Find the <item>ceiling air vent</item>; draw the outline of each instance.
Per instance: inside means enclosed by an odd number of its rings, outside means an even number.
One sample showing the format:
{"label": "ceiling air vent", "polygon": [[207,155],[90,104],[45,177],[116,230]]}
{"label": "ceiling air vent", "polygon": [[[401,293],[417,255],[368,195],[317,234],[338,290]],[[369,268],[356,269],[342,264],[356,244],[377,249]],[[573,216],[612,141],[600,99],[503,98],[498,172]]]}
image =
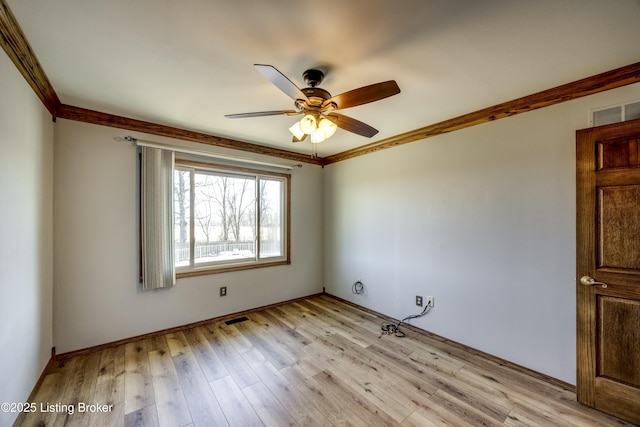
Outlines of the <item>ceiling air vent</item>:
{"label": "ceiling air vent", "polygon": [[628,103],[605,107],[591,110],[589,116],[589,126],[598,126],[625,121],[632,120],[640,118],[640,101],[633,101]]}

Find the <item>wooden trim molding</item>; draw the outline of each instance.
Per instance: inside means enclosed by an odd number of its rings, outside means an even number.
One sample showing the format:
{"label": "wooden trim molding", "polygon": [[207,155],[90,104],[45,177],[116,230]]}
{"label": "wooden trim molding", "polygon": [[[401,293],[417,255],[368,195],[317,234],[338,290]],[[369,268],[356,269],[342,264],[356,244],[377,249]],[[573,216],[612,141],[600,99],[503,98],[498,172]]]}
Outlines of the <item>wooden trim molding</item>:
{"label": "wooden trim molding", "polygon": [[334,163],[377,151],[439,135],[461,129],[550,106],[582,97],[635,83],[640,82],[640,62],[589,77],[530,95],[509,101],[421,128],[336,154],[324,158],[324,165]]}
{"label": "wooden trim molding", "polygon": [[62,104],[5,0],[0,0],[0,43],[10,58],[52,115],[72,120],[141,132],[259,154],[322,166],[450,132],[541,108],[631,84],[640,82],[640,62],[589,77],[443,121],[323,158],[293,152],[289,151],[178,128],[104,113]]}
{"label": "wooden trim molding", "polygon": [[62,362],[72,357],[79,355],[86,354],[106,349],[115,347],[142,339],[157,337],[168,333],[177,332],[185,330],[215,322],[229,320],[266,309],[277,307],[291,303],[305,300],[323,294],[317,293],[288,300],[241,311],[178,326],[119,340],[61,354],[55,357],[55,361]]}
{"label": "wooden trim molding", "polygon": [[[576,392],[576,387],[573,385],[564,381],[501,358],[458,342],[443,337],[416,326],[409,323],[403,323],[402,327],[423,335],[438,341],[444,342],[451,346],[470,354],[489,360],[500,366],[506,366],[512,369],[547,383],[552,384],[572,392]],[[398,322],[399,320],[360,305],[323,291],[323,294],[336,300],[379,317],[386,318],[394,322]]]}
{"label": "wooden trim molding", "polygon": [[[39,390],[43,383],[46,377],[54,368],[57,360],[55,351],[55,347],[52,347],[51,352],[51,356],[41,373],[39,377],[31,391],[28,398],[23,402],[34,402],[37,390]],[[25,418],[29,412],[21,411],[18,416],[14,422],[13,426],[18,426],[23,425]]]}
{"label": "wooden trim molding", "polygon": [[129,118],[63,104],[60,104],[57,109],[57,117],[65,119],[134,131],[209,145],[248,152],[312,164],[321,165],[322,159],[277,148],[264,146],[203,133]]}
{"label": "wooden trim molding", "polygon": [[49,112],[55,117],[55,111],[60,101],[53,87],[47,77],[37,58],[14,16],[4,0],[0,0],[0,43],[9,57],[40,99]]}
{"label": "wooden trim molding", "polygon": [[[319,295],[324,295],[338,301],[380,317],[398,321],[388,316],[323,291],[319,293],[262,306],[213,318],[191,323],[132,337],[57,355],[54,360],[61,363],[72,357],[115,347],[142,339],[156,337],[169,333],[181,331],[215,322],[228,320],[247,315],[266,309],[306,300]],[[561,380],[525,367],[490,354],[440,336],[407,323],[402,328],[410,329],[418,334],[446,343],[464,352],[484,358],[500,366],[505,366],[547,383],[555,385],[571,392],[575,392],[575,386]]]}

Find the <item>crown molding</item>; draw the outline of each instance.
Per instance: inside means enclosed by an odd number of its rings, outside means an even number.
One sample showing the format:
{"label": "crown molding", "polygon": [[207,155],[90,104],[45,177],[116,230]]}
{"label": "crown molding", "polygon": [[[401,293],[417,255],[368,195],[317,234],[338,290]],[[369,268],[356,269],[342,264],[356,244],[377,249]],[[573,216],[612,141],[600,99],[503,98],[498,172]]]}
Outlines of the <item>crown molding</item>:
{"label": "crown molding", "polygon": [[209,145],[280,158],[311,164],[322,165],[322,159],[317,157],[266,146],[230,139],[209,134],[129,118],[73,106],[60,104],[57,109],[58,118],[123,129],[199,143]]}
{"label": "crown molding", "polygon": [[631,84],[640,82],[640,62],[639,62],[536,93],[499,104],[411,131],[323,158],[325,165],[338,162],[371,153],[465,128],[542,108]]}
{"label": "crown molding", "polygon": [[174,138],[210,145],[270,156],[323,166],[356,157],[480,124],[546,107],[585,96],[640,82],[640,62],[589,77],[530,95],[509,101],[378,141],[322,158],[289,151],[178,128],[114,115],[62,104],[5,0],[0,0],[0,44],[52,116],[62,118]]}
{"label": "crown molding", "polygon": [[49,112],[55,117],[55,111],[60,101],[55,91],[28,42],[17,21],[8,6],[4,0],[0,0],[0,43],[9,57],[40,99]]}

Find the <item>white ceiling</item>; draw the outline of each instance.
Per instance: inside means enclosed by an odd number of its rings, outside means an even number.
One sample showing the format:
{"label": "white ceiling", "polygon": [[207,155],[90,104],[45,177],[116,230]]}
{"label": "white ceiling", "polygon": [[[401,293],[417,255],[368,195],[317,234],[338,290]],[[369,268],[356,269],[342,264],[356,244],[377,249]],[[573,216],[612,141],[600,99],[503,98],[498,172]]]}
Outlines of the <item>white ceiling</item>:
{"label": "white ceiling", "polygon": [[62,102],[66,104],[309,154],[311,142],[292,144],[288,128],[297,117],[276,116],[228,120],[224,114],[293,108],[293,101],[254,70],[253,63],[272,64],[302,88],[302,71],[321,64],[330,70],[321,87],[334,94],[394,78],[403,91],[395,97],[341,111],[380,130],[371,140],[342,130],[318,146],[318,154],[323,157],[539,91],[640,61],[640,0],[395,0],[324,1],[288,0],[119,0],[99,1],[77,0],[6,0],[12,10]]}

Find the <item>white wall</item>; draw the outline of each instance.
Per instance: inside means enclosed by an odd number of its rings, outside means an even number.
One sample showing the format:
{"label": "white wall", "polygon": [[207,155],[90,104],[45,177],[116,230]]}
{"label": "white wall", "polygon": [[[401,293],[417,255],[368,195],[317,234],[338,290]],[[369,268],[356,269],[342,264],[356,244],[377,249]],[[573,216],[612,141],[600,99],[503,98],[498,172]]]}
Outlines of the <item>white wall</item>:
{"label": "white wall", "polygon": [[[2,52],[0,56],[0,349],[0,402],[25,402],[51,355],[52,339],[52,193],[53,161],[53,125],[51,117],[7,56]],[[0,425],[11,425],[18,414],[0,412]]]}
{"label": "white wall", "polygon": [[[137,283],[139,250],[138,235],[137,162],[136,149],[130,145],[114,141],[112,137],[130,135],[143,139],[168,143],[168,139],[66,120],[58,120],[55,127],[55,173],[54,196],[55,256],[54,337],[58,354],[159,330],[316,293],[322,292],[322,168],[308,164],[292,171],[291,265],[179,279],[176,286],[167,290],[143,292]],[[228,295],[222,299],[218,295],[221,285],[228,286]],[[270,158],[270,162],[287,164],[295,162]],[[249,153],[234,153],[249,158]],[[213,149],[217,152],[230,152],[222,149]],[[179,145],[186,145],[179,141],[170,141]]]}
{"label": "white wall", "polygon": [[[588,109],[640,98],[640,85],[635,85],[382,151],[326,166],[324,179],[325,247],[325,285],[328,292],[399,319],[422,311],[415,304],[415,295],[435,295],[436,307],[426,316],[411,322],[416,326],[568,382],[575,383],[575,130],[587,127]],[[358,278],[365,282],[365,295],[352,295],[351,286]]]}

